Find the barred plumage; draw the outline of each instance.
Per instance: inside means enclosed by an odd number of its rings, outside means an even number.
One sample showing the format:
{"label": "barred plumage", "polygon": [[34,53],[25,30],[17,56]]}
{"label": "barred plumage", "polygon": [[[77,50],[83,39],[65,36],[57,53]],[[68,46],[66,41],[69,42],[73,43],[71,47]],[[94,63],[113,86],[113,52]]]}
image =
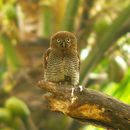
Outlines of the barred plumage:
{"label": "barred plumage", "polygon": [[[44,78],[46,81],[55,82],[60,83],[58,82],[65,83],[73,85],[77,85],[79,82],[79,57],[77,51],[77,40],[75,36],[71,33],[70,32],[62,31],[63,32],[59,32],[53,35],[51,39],[51,46],[46,52],[44,56]],[[60,41],[61,39],[61,43]]]}

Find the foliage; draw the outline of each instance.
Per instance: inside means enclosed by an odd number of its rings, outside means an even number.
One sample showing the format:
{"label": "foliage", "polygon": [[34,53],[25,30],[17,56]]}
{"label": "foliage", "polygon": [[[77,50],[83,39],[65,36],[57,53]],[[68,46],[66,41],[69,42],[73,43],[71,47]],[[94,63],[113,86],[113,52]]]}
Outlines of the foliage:
{"label": "foliage", "polygon": [[[114,97],[130,105],[130,66],[130,25],[129,27],[130,18],[129,14],[130,8],[129,0],[90,0],[92,1],[86,0],[38,0],[23,1],[11,0],[1,0],[0,3],[0,98],[0,119],[3,123],[0,122],[0,128],[8,128],[21,129],[25,127],[30,128],[34,128],[35,127],[43,129],[47,126],[48,129],[52,129],[55,127],[58,129],[63,129],[66,125],[66,129],[73,128],[74,125],[83,130],[96,129],[102,129],[90,126],[79,124],[65,117],[54,115],[46,112],[45,108],[41,110],[45,113],[42,116],[42,113],[36,105],[44,102],[42,100],[38,101],[36,95],[40,97],[40,100],[42,94],[36,89],[34,87],[30,89],[29,86],[36,84],[35,80],[37,75],[39,80],[40,75],[36,73],[40,67],[40,72],[42,71],[41,66],[41,59],[40,48],[36,49],[41,42],[35,40],[39,38],[43,39],[43,45],[42,43],[43,50],[47,49],[49,38],[53,33],[62,30],[67,30],[72,32],[79,36],[79,51],[81,59],[81,68],[80,83],[87,87],[101,91]],[[24,104],[23,108],[18,108],[16,111],[31,111],[31,115],[27,114],[29,118],[24,122],[22,119],[23,114],[18,116],[15,115],[15,120],[11,120],[14,115],[10,110],[4,107],[4,104],[8,104],[9,97],[19,103]],[[40,123],[45,116],[46,119],[46,123]],[[35,98],[35,102],[30,102],[30,96],[34,100]],[[32,106],[31,109],[27,109],[26,102],[28,106]],[[55,122],[60,121],[60,126]],[[14,98],[9,95],[11,95],[19,98]],[[31,42],[35,43],[35,47]],[[34,70],[38,68],[36,72]],[[31,89],[34,93],[31,93]],[[32,121],[35,120],[35,123]],[[23,96],[27,94],[27,96]]]}

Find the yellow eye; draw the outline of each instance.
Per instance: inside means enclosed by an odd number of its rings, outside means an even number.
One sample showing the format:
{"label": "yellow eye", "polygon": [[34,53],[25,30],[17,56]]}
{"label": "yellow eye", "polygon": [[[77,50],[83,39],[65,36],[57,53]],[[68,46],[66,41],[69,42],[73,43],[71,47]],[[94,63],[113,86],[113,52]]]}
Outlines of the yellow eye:
{"label": "yellow eye", "polygon": [[71,39],[69,38],[65,40],[68,42],[71,42]]}
{"label": "yellow eye", "polygon": [[59,39],[56,40],[58,44],[59,43],[62,41]]}

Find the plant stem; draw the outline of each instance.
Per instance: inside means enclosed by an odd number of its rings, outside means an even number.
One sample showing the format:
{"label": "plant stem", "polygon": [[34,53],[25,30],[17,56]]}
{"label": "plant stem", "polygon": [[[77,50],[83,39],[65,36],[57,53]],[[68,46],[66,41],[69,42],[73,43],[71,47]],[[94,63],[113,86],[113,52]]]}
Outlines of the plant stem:
{"label": "plant stem", "polygon": [[22,65],[22,63],[19,57],[17,52],[16,51],[16,50],[12,44],[11,39],[9,39],[6,35],[2,35],[0,38],[0,42],[1,42],[7,55],[7,57],[9,60],[11,66],[14,72],[15,71],[16,71],[18,67]]}
{"label": "plant stem", "polygon": [[64,30],[72,32],[74,31],[75,17],[76,16],[79,5],[79,0],[69,0],[66,8],[65,13],[62,24],[61,29],[62,30]]}

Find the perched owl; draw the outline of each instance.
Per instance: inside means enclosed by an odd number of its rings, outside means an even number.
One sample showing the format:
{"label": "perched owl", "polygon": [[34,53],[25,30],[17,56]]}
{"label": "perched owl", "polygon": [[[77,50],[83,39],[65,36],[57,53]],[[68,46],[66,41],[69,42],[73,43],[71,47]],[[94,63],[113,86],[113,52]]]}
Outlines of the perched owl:
{"label": "perched owl", "polygon": [[58,32],[51,37],[50,44],[50,48],[45,52],[44,57],[44,80],[47,81],[58,83],[62,83],[62,84],[66,83],[70,85],[77,85],[79,82],[79,74],[80,64],[79,57],[77,51],[77,40],[75,36],[71,33],[66,31],[62,31]]}

